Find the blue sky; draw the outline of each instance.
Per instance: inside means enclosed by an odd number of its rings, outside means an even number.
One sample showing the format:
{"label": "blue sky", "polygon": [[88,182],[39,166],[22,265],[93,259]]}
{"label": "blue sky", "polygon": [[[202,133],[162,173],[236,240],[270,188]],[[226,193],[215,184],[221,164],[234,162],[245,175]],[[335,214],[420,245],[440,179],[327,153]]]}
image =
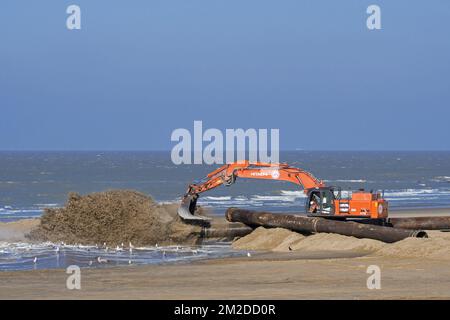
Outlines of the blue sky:
{"label": "blue sky", "polygon": [[[450,150],[450,2],[446,0],[421,1],[333,0],[302,1],[298,0],[164,0],[118,1],[56,0],[36,1],[2,0],[0,6],[0,150],[168,150],[175,144],[169,140],[172,129],[193,127],[193,120],[202,120],[205,128],[279,128],[281,149],[334,150]],[[382,31],[369,31],[366,27],[366,7],[377,3],[382,9]],[[82,30],[70,31],[66,29],[66,7],[77,3],[82,9]]]}

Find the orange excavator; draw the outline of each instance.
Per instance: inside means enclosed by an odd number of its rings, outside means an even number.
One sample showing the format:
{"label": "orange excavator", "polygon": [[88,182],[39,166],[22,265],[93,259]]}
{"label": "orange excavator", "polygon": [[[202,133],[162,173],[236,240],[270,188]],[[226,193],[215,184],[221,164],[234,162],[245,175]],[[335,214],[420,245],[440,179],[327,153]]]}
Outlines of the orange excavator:
{"label": "orange excavator", "polygon": [[195,214],[197,200],[200,194],[207,191],[222,185],[229,186],[233,184],[237,178],[244,178],[287,181],[298,185],[303,188],[307,197],[305,207],[307,216],[341,219],[352,218],[379,219],[386,219],[388,216],[388,203],[379,192],[367,192],[362,189],[355,191],[348,192],[344,196],[340,187],[327,187],[323,181],[318,179],[308,172],[298,168],[292,167],[285,163],[268,163],[243,161],[227,164],[210,173],[199,184],[190,184],[186,193],[183,197],[178,212],[179,216],[184,220],[189,222],[202,221],[208,220],[209,218]]}

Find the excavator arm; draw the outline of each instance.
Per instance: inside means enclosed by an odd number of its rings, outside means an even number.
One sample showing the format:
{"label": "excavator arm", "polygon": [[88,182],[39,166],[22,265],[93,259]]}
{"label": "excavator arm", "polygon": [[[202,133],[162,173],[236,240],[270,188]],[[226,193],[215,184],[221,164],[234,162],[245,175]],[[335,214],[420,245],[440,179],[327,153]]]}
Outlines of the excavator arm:
{"label": "excavator arm", "polygon": [[181,204],[178,210],[178,214],[182,219],[192,221],[198,220],[199,221],[207,219],[206,217],[194,215],[196,204],[199,194],[207,191],[222,185],[228,186],[234,183],[238,177],[245,178],[271,180],[278,180],[291,182],[300,186],[307,192],[308,189],[314,188],[323,187],[324,183],[308,172],[288,165],[284,163],[271,163],[243,161],[227,164],[210,173],[199,183],[190,185],[185,195],[183,196]]}

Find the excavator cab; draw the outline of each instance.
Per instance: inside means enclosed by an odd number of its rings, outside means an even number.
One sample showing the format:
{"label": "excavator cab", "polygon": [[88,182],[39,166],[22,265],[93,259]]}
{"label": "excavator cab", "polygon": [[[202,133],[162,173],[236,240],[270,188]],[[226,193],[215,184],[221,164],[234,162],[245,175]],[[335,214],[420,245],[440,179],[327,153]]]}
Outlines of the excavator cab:
{"label": "excavator cab", "polygon": [[323,216],[327,217],[335,215],[335,202],[336,198],[340,198],[340,190],[336,190],[332,187],[322,187],[318,188],[314,188],[308,191],[305,205],[307,216]]}

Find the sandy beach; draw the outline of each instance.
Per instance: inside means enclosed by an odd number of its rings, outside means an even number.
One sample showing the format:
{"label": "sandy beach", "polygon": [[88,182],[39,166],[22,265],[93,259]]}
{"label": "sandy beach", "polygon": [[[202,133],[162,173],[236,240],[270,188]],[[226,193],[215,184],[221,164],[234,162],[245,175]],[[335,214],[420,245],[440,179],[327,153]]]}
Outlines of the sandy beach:
{"label": "sandy beach", "polygon": [[[437,243],[447,245],[450,241],[450,232],[430,231],[427,246],[420,242],[415,243],[407,240],[419,241],[423,239],[406,239],[404,244],[371,244],[380,246],[376,252],[363,251],[364,247],[352,246],[340,251],[331,245],[301,250],[275,252],[271,251],[254,252],[248,257],[207,260],[186,264],[120,267],[101,269],[81,269],[81,290],[66,290],[66,281],[68,276],[64,270],[45,270],[0,272],[0,299],[446,299],[450,298],[450,256],[448,248],[435,248]],[[367,269],[370,265],[378,265],[381,270],[381,289],[368,290],[366,283],[369,276]],[[450,210],[420,210],[393,212],[390,216],[417,215],[449,215]],[[334,239],[343,243],[347,243],[363,240],[346,237]],[[0,234],[5,234],[6,224],[2,224]],[[27,221],[32,226],[37,222]],[[25,232],[23,227],[19,232]]]}

